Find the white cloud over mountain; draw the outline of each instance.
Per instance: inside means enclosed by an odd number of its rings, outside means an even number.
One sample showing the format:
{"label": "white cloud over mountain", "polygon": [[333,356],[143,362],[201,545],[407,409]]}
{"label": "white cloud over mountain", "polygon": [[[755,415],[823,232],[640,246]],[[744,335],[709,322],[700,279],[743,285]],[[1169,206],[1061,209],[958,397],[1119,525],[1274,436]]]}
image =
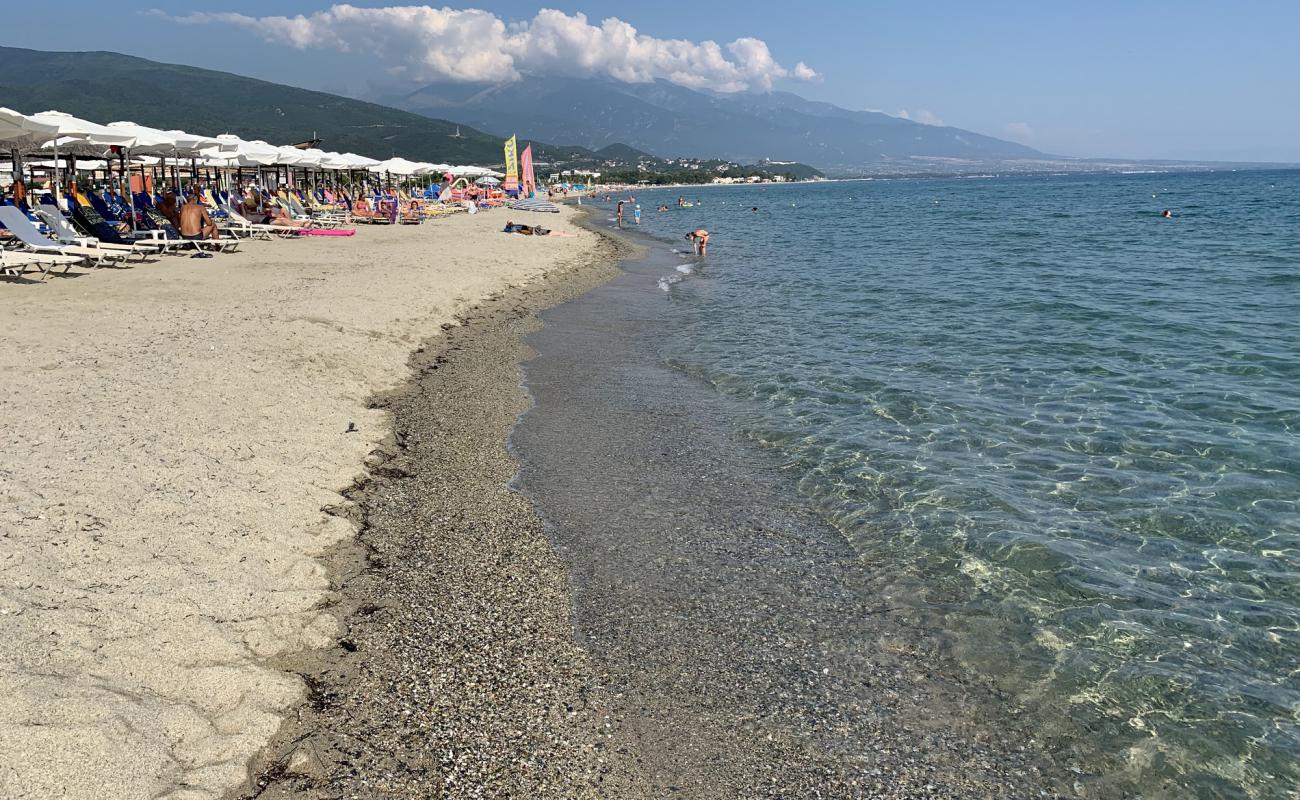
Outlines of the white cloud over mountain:
{"label": "white cloud over mountain", "polygon": [[339,4],[309,15],[260,17],[228,12],[198,12],[180,16],[154,13],[185,24],[228,24],[246,28],[269,42],[299,48],[329,48],[346,52],[372,52],[394,75],[420,81],[444,80],[502,82],[517,79],[522,74],[607,77],[626,82],[648,82],[659,78],[692,88],[722,91],[769,90],[777,79],[815,80],[821,76],[801,61],[789,69],[778,63],[763,40],[743,37],[722,46],[715,42],[657,38],[639,33],[633,25],[612,17],[594,26],[585,15],[543,8],[529,21],[510,23],[485,10],[440,8],[421,5],[368,8]]}
{"label": "white cloud over mountain", "polygon": [[1028,124],[1024,122],[1009,122],[1003,127],[1003,137],[1022,144],[1031,145],[1036,141],[1036,134],[1033,128]]}
{"label": "white cloud over mountain", "polygon": [[944,122],[936,114],[924,109],[920,109],[910,112],[905,109],[897,112],[894,116],[927,125],[936,126],[943,126]]}

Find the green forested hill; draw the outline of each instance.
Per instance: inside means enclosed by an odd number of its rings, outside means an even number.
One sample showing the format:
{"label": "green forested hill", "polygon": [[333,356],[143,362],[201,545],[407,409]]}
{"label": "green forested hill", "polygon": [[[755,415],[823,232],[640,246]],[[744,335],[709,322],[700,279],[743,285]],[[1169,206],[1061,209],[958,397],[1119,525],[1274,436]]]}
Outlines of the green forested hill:
{"label": "green forested hill", "polygon": [[357,153],[382,160],[397,154],[412,160],[456,163],[499,164],[503,158],[500,138],[460,125],[460,137],[453,138],[457,124],[374,104],[210,70],[161,63],[110,52],[47,52],[0,47],[0,105],[26,113],[55,109],[99,123],[126,119],[147,126],[211,135],[227,133],[282,145],[320,136],[323,149]]}

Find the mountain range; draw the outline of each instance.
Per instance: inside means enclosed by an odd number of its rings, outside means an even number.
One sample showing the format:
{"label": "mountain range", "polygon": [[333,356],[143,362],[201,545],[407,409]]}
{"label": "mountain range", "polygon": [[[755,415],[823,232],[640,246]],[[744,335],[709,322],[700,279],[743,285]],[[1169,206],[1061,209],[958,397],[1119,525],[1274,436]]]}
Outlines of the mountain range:
{"label": "mountain range", "polygon": [[185,130],[208,135],[227,133],[282,145],[321,136],[328,150],[354,152],[383,160],[397,154],[415,160],[456,163],[498,163],[503,159],[500,138],[463,125],[358,100],[266,82],[229,73],[162,63],[111,52],[48,52],[0,46],[0,104],[28,114],[53,109],[100,123],[126,119],[150,127]]}
{"label": "mountain range", "polygon": [[1027,146],[952,127],[928,125],[874,111],[854,111],[784,92],[724,94],[693,90],[664,81],[632,84],[600,79],[528,77],[505,85],[437,83],[383,99],[388,104],[432,117],[453,118],[500,136],[522,131],[546,141],[563,141],[594,149],[620,142],[662,157],[722,158],[747,163],[769,158],[804,162],[825,170],[852,171],[925,159],[988,161],[1047,158],[1044,154]]}
{"label": "mountain range", "polygon": [[166,64],[112,52],[50,52],[0,46],[0,104],[27,112],[57,109],[101,123],[125,118],[147,126],[239,135],[283,144],[323,136],[326,149],[355,152],[381,159],[396,155],[427,161],[497,163],[501,158],[500,139],[516,132],[534,143],[535,158],[552,162],[601,161],[594,151],[623,153],[633,165],[645,153],[662,158],[723,159],[746,164],[765,159],[800,162],[842,172],[884,164],[904,164],[920,157],[982,161],[1042,157],[1031,148],[954,128],[925,125],[876,112],[852,111],[781,92],[726,95],[696,91],[666,82],[626,84],[601,79],[529,78],[503,85],[435,84],[375,103],[189,66]]}
{"label": "mountain range", "polygon": [[[111,52],[47,52],[0,46],[0,105],[29,113],[54,109],[100,123],[125,119],[151,127],[209,134],[228,133],[283,145],[321,137],[323,148],[385,159],[394,155],[422,161],[498,165],[503,161],[502,138],[467,125],[342,96],[281,85],[224,72],[158,62]],[[711,174],[754,174],[758,172],[804,178],[820,174],[804,164],[786,164],[747,170],[714,159],[705,164],[663,159],[618,142],[597,148],[549,144],[525,126],[520,138],[532,144],[535,161],[549,169],[592,169],[634,180],[646,172],[698,180],[702,170]]]}

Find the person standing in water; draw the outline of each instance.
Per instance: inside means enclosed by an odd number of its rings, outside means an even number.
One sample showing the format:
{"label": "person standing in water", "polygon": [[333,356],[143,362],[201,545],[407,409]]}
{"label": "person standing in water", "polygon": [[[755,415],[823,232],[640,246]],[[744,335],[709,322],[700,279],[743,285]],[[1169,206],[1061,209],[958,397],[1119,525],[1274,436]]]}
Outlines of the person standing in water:
{"label": "person standing in water", "polygon": [[623,209],[625,201],[621,200],[617,201],[616,213],[617,223],[619,227],[622,227],[623,221]]}
{"label": "person standing in water", "polygon": [[634,206],[633,215],[634,223],[638,226],[641,222],[641,208],[638,203]]}
{"label": "person standing in water", "polygon": [[696,255],[703,256],[707,255],[707,249],[709,233],[706,229],[699,228],[685,235],[687,240],[692,241]]}

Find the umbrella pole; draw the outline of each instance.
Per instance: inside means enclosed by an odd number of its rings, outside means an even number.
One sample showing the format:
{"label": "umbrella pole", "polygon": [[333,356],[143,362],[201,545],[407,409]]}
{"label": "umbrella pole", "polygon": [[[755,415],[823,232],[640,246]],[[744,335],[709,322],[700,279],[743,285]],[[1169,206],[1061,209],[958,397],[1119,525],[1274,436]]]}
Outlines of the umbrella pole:
{"label": "umbrella pole", "polygon": [[[136,231],[136,219],[134,201],[134,193],[130,184],[129,173],[126,187],[126,193],[128,201],[128,206],[130,210],[130,222],[132,231]],[[141,172],[142,192],[145,187],[145,177],[144,166],[142,163],[141,168]],[[124,154],[124,158],[129,158],[129,148],[123,148]]]}
{"label": "umbrella pole", "polygon": [[62,197],[60,184],[61,180],[59,165],[58,142],[57,135],[53,142],[54,158],[54,193],[56,204],[60,202]]}

